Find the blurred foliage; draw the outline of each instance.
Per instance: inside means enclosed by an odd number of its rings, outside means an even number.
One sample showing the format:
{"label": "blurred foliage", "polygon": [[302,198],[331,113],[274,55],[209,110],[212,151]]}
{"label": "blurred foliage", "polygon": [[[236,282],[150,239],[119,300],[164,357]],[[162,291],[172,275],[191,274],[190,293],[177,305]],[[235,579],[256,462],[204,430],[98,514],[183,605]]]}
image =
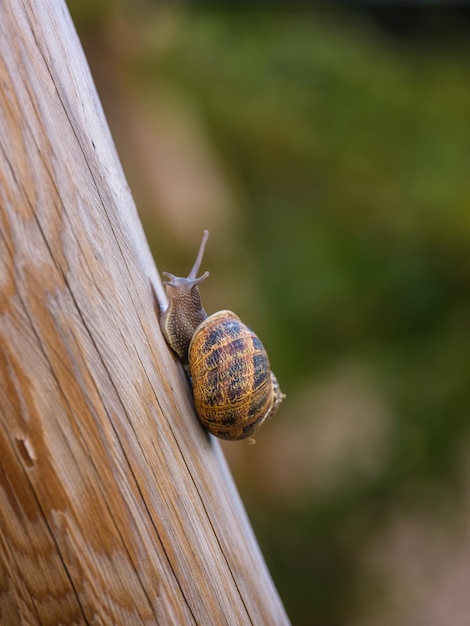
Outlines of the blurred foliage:
{"label": "blurred foliage", "polygon": [[[263,486],[249,474],[255,466],[240,469],[237,479],[265,555],[293,624],[344,625],[375,594],[380,597],[380,582],[370,582],[361,565],[364,547],[396,509],[405,507],[431,517],[458,497],[463,458],[467,449],[470,399],[470,181],[467,170],[470,144],[470,40],[463,24],[451,23],[454,36],[435,40],[439,15],[425,23],[433,27],[405,40],[390,34],[368,15],[321,10],[285,11],[175,9],[172,36],[164,49],[150,46],[146,11],[167,20],[167,10],[145,4],[132,22],[128,4],[102,3],[98,19],[106,23],[106,6],[113,15],[122,10],[137,41],[145,29],[146,45],[135,45],[131,71],[145,98],[158,100],[163,84],[192,106],[203,121],[231,184],[239,213],[236,229],[249,271],[251,267],[262,312],[258,312],[276,372],[289,396],[281,418],[284,429],[300,429],[314,414],[287,425],[290,403],[299,391],[334,372],[345,363],[358,363],[367,371],[393,418],[379,472],[352,476],[319,497],[301,478],[287,501],[263,493]],[[78,29],[90,33],[90,3],[71,5]],[[271,463],[283,464],[283,446],[273,452]]]}

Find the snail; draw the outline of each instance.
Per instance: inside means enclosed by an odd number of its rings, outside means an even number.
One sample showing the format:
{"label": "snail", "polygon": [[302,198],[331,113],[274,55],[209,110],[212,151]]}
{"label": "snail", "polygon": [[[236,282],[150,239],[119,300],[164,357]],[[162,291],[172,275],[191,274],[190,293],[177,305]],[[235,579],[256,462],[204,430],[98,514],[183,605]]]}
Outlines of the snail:
{"label": "snail", "polygon": [[209,233],[205,230],[195,263],[187,278],[177,277],[167,272],[162,272],[169,280],[164,283],[169,303],[166,309],[161,312],[160,325],[166,341],[180,359],[191,380],[195,408],[199,419],[209,432],[220,438],[228,440],[240,440],[252,436],[266,420],[275,414],[284,398],[276,378],[271,370],[267,354],[259,338],[231,311],[223,310],[208,316],[201,303],[199,284],[209,276],[208,271],[197,278]]}

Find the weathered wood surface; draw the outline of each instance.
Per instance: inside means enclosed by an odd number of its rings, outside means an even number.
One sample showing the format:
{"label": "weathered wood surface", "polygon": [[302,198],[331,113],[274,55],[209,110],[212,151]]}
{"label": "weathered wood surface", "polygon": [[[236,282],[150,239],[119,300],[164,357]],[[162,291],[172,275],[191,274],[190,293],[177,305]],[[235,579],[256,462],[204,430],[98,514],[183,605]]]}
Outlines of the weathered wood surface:
{"label": "weathered wood surface", "polygon": [[217,443],[208,437],[196,421],[183,373],[164,343],[156,319],[151,284],[160,293],[161,287],[77,37],[64,4],[58,0],[39,0],[23,3],[4,0],[0,5],[0,555],[0,624],[284,624],[289,623],[253,536]]}

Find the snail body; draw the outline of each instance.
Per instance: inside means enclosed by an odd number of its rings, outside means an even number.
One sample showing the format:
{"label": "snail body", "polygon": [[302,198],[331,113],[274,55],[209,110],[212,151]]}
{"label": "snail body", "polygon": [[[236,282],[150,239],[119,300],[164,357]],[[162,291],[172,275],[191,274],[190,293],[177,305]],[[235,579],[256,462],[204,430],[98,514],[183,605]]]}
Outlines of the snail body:
{"label": "snail body", "polygon": [[276,378],[270,368],[268,356],[261,341],[251,329],[247,326],[231,311],[223,310],[208,316],[202,306],[198,284],[208,276],[207,272],[197,277],[209,231],[205,231],[195,264],[187,278],[177,277],[168,273],[164,273],[170,280],[165,283],[169,304],[160,317],[161,328],[167,342],[179,357],[191,379],[195,409],[200,420],[209,432],[222,439],[237,440],[252,436],[264,422],[275,414],[284,398]]}

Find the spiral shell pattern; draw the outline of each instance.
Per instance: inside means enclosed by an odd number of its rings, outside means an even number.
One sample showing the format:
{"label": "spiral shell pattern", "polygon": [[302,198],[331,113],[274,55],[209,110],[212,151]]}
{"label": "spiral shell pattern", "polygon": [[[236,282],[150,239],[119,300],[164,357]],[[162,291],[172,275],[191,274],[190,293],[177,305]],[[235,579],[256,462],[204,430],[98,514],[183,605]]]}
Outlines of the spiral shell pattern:
{"label": "spiral shell pattern", "polygon": [[211,433],[223,439],[236,440],[252,436],[265,420],[273,415],[284,397],[270,368],[269,359],[262,343],[253,331],[249,328],[231,311],[220,311],[205,319],[196,330],[189,347],[189,366],[193,389],[193,394],[196,411],[202,423]]}

